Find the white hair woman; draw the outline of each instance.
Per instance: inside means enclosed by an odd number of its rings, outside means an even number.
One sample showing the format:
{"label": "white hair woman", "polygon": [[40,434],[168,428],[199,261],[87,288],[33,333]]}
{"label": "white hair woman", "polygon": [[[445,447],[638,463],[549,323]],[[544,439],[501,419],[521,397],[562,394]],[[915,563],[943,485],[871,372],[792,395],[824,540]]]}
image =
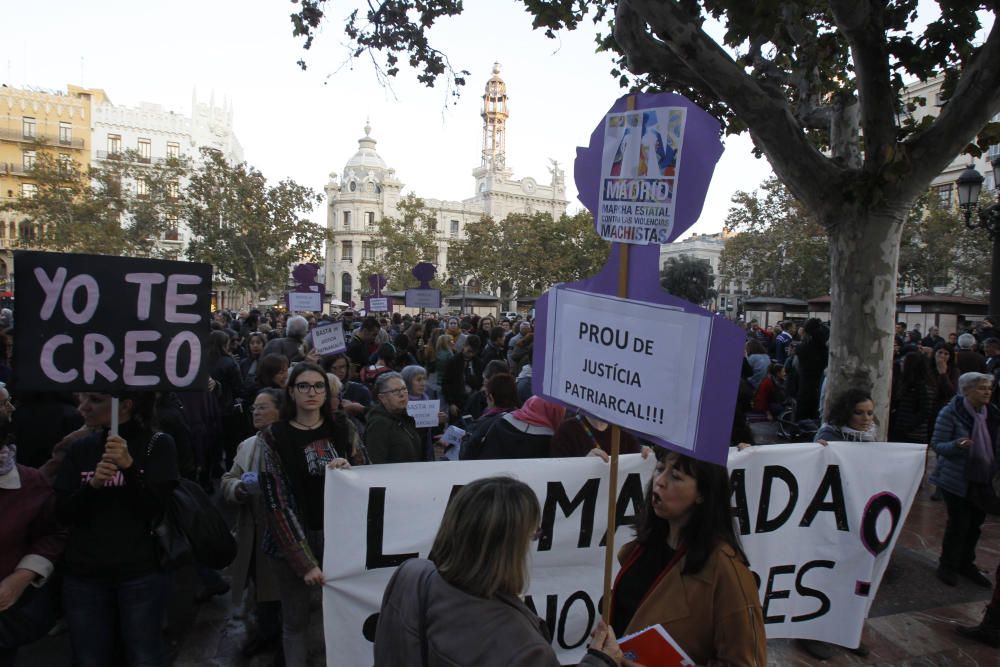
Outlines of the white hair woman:
{"label": "white hair woman", "polygon": [[959,394],[939,412],[930,444],[938,456],[937,467],[928,480],[940,489],[946,504],[948,516],[937,573],[939,578],[949,586],[957,585],[958,577],[962,576],[983,587],[988,587],[992,584],[975,565],[975,551],[986,514],[981,500],[995,470],[998,457],[996,438],[1000,422],[1000,409],[990,403],[994,382],[993,375],[969,372],[958,377]]}

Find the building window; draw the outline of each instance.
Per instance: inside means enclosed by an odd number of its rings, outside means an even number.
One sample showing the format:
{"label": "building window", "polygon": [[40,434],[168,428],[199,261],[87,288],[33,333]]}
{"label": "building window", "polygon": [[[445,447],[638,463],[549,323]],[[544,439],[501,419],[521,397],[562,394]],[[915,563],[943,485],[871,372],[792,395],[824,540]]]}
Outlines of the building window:
{"label": "building window", "polygon": [[121,151],[121,135],[108,134],[107,139],[107,152],[109,156],[118,155]]}
{"label": "building window", "polygon": [[36,152],[33,150],[23,150],[22,162],[23,168],[25,172],[29,172],[35,168],[36,160]]}
{"label": "building window", "polygon": [[60,174],[65,176],[71,174],[73,170],[73,160],[71,155],[67,153],[60,153],[58,160]]}
{"label": "building window", "polygon": [[351,228],[351,211],[344,211],[342,219],[343,221],[343,229],[348,230]]}
{"label": "building window", "polygon": [[376,252],[375,244],[372,242],[362,241],[362,261],[374,261]]}
{"label": "building window", "polygon": [[143,198],[148,197],[149,191],[149,186],[148,181],[144,178],[138,178],[136,181],[136,196]]}
{"label": "building window", "polygon": [[140,162],[149,163],[151,160],[151,140],[144,138],[140,138],[138,141],[138,148],[139,160]]}
{"label": "building window", "polygon": [[31,242],[35,240],[36,234],[35,226],[29,221],[25,220],[19,224],[19,237],[22,242]]}
{"label": "building window", "polygon": [[459,220],[450,220],[450,233],[451,237],[459,237]]}
{"label": "building window", "polygon": [[175,142],[168,142],[166,145],[166,154],[167,158],[180,158],[180,147],[179,143]]}
{"label": "building window", "polygon": [[342,274],[342,279],[341,300],[346,303],[352,304],[352,275],[346,272]]}
{"label": "building window", "polygon": [[72,143],[72,127],[71,123],[65,122],[59,122],[59,141],[61,144],[68,145]]}
{"label": "building window", "polygon": [[179,195],[179,181],[170,181],[167,185],[167,195],[169,199],[177,199]]}
{"label": "building window", "polygon": [[342,241],[341,246],[342,246],[341,257],[342,261],[347,262],[353,262],[353,241]]}
{"label": "building window", "polygon": [[433,234],[437,234],[438,229],[438,225],[436,220],[429,220],[426,225],[427,232]]}
{"label": "building window", "polygon": [[366,225],[369,229],[374,228],[375,224],[375,213],[373,212],[369,211],[364,213],[365,217]]}
{"label": "building window", "polygon": [[946,184],[942,185],[939,185],[932,188],[933,193],[941,207],[950,207],[952,204],[952,184]]}
{"label": "building window", "polygon": [[36,196],[37,192],[37,185],[32,183],[22,183],[20,188],[21,196],[25,198],[32,198]]}
{"label": "building window", "polygon": [[351,181],[349,185],[349,190],[354,193],[357,189],[357,184],[355,181]]}
{"label": "building window", "polygon": [[36,119],[32,117],[22,117],[22,136],[26,139],[33,139],[37,137],[36,128]]}

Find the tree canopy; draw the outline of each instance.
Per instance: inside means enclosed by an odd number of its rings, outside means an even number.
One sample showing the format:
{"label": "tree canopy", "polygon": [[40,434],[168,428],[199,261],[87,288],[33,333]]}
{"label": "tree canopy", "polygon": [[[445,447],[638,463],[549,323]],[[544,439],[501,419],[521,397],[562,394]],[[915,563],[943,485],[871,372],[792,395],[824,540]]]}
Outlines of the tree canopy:
{"label": "tree canopy", "polygon": [[537,295],[555,283],[579,280],[596,272],[607,259],[609,244],[596,235],[591,215],[585,211],[571,216],[566,214],[554,220],[549,213],[511,214],[500,222],[487,217],[466,226],[466,238],[450,244],[448,260],[448,276],[458,284],[474,281],[487,291],[502,291],[503,298]]}
{"label": "tree canopy", "polygon": [[[426,210],[423,200],[411,194],[399,202],[400,217],[384,217],[376,223],[378,233],[369,241],[363,241],[362,260],[359,266],[363,294],[367,289],[367,276],[374,274],[384,275],[389,290],[403,290],[418,286],[418,282],[411,271],[421,260],[437,264],[436,224],[437,220],[433,212]],[[439,283],[440,275],[433,282]]]}
{"label": "tree canopy", "polygon": [[176,231],[180,209],[179,183],[189,167],[185,161],[175,158],[154,162],[141,159],[136,151],[129,150],[92,164],[85,170],[76,160],[60,157],[42,144],[36,148],[34,161],[28,173],[35,185],[34,195],[18,197],[5,207],[24,216],[21,238],[30,247],[60,251],[145,257],[175,257],[179,248],[159,241]]}
{"label": "tree canopy", "polygon": [[711,265],[708,260],[698,258],[685,254],[675,257],[669,257],[664,263],[661,273],[661,286],[669,293],[699,306],[707,305],[718,293],[713,289],[714,281]]}
{"label": "tree canopy", "polygon": [[192,172],[184,194],[186,219],[193,235],[186,251],[192,260],[212,263],[218,277],[256,295],[279,292],[286,286],[292,264],[320,260],[324,243],[331,237],[327,230],[303,217],[323,200],[321,195],[288,179],[271,186],[261,172],[245,163],[230,165],[218,150],[201,148],[201,162]]}

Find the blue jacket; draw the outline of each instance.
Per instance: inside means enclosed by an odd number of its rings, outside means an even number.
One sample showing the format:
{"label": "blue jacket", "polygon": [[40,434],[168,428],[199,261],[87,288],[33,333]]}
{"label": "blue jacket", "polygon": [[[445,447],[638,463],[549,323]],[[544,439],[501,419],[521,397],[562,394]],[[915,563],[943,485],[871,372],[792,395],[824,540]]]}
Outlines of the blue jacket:
{"label": "blue jacket", "polygon": [[[969,450],[958,448],[957,443],[962,439],[971,437],[973,420],[963,406],[964,396],[960,394],[943,407],[938,414],[931,442],[931,446],[938,456],[937,466],[928,481],[944,490],[964,498],[966,496],[967,484],[966,469]],[[993,436],[995,456],[1000,454],[997,450],[997,433],[1000,426],[1000,409],[993,405],[987,405],[989,431]]]}

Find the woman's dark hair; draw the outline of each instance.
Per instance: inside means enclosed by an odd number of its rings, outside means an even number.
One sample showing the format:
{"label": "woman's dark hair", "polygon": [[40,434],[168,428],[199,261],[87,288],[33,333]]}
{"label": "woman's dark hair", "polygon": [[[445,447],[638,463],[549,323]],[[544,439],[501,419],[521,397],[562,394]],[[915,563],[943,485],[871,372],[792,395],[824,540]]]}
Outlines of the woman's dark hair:
{"label": "woman's dark hair", "polygon": [[396,356],[396,347],[390,343],[385,343],[380,345],[377,351],[377,357],[385,362],[389,367],[394,363]]}
{"label": "woman's dark hair", "polygon": [[756,340],[751,340],[746,343],[746,351],[748,355],[761,354],[767,354],[767,350],[762,343]]}
{"label": "woman's dark hair", "polygon": [[912,351],[905,354],[902,365],[902,371],[900,375],[900,380],[904,388],[928,386],[933,384],[934,380],[931,372],[931,368],[926,355],[918,351]]}
{"label": "woman's dark hair", "polygon": [[325,396],[327,400],[322,401],[319,410],[322,417],[331,425],[334,421],[334,416],[330,406],[330,385],[326,374],[319,365],[307,362],[298,362],[291,371],[284,392],[284,399],[280,415],[281,419],[287,421],[295,418],[297,414],[297,407],[292,392],[299,376],[306,372],[311,371],[321,375],[325,387]]}
{"label": "woman's dark hair", "polygon": [[[750,565],[735,530],[730,504],[731,490],[728,472],[725,466],[702,461],[655,446],[657,460],[662,463],[669,459],[674,468],[695,479],[701,500],[692,507],[690,516],[680,535],[680,541],[685,545],[686,553],[685,564],[682,574],[697,574],[704,566],[716,546],[721,542],[733,548],[744,564]],[[644,504],[636,529],[636,541],[641,544],[664,542],[669,534],[669,522],[655,514],[652,503],[652,491],[656,478],[655,474],[647,488]]]}
{"label": "woman's dark hair", "polygon": [[[944,349],[948,354],[948,367],[949,371],[953,369],[957,363],[955,347],[951,347],[945,342],[941,342],[934,346],[934,353],[936,354],[938,350]],[[933,364],[932,366],[932,373],[933,371]]]}
{"label": "woman's dark hair", "polygon": [[248,335],[246,342],[248,354],[249,354],[249,349],[250,342],[257,338],[264,347],[268,343],[266,335],[260,332],[255,332]]}
{"label": "woman's dark hair", "polygon": [[486,392],[493,397],[494,406],[503,409],[516,409],[518,406],[516,383],[515,379],[510,373],[502,372],[494,375],[487,379],[484,384]]}
{"label": "woman's dark hair", "polygon": [[834,426],[842,427],[847,425],[850,420],[855,406],[859,403],[872,400],[870,391],[860,388],[852,388],[844,391],[830,402],[826,415],[826,422]]}
{"label": "woman's dark hair", "polygon": [[483,378],[486,380],[500,373],[510,373],[510,368],[506,361],[499,359],[495,359],[488,362],[483,371]]}
{"label": "woman's dark hair", "polygon": [[271,387],[267,387],[260,390],[255,397],[255,399],[261,395],[265,395],[270,398],[280,413],[285,402],[283,390]]}
{"label": "woman's dark hair", "polygon": [[230,338],[228,334],[223,330],[212,330],[209,335],[209,343],[207,349],[207,357],[213,366],[220,359],[229,354],[228,349]]}
{"label": "woman's dark hair", "polygon": [[395,337],[394,343],[398,356],[402,356],[403,354],[411,352],[409,336],[405,333],[400,333]]}
{"label": "woman's dark hair", "polygon": [[282,354],[272,353],[264,356],[259,362],[256,375],[256,381],[260,387],[277,387],[275,381],[275,377],[289,367],[288,359]]}
{"label": "woman's dark hair", "polygon": [[128,400],[132,401],[131,419],[135,421],[147,430],[152,430],[156,428],[157,424],[155,407],[157,399],[157,392],[142,391],[144,392],[123,392],[118,396],[119,400]]}
{"label": "woman's dark hair", "polygon": [[784,364],[773,363],[768,366],[767,374],[776,377],[780,371],[784,368]]}

